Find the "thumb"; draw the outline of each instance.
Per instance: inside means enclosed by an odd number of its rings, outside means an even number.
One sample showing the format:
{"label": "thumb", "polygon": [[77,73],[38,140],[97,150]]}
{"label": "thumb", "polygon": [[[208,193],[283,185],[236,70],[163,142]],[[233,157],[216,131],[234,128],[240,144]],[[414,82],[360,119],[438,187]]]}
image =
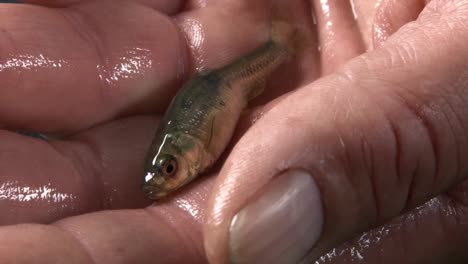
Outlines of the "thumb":
{"label": "thumb", "polygon": [[216,181],[210,201],[204,229],[205,249],[211,263],[297,263],[307,255],[313,259],[361,232],[381,224],[398,215],[449,189],[468,176],[468,164],[462,161],[468,159],[468,73],[467,69],[468,53],[466,46],[468,39],[468,1],[432,1],[422,13],[417,21],[406,25],[379,48],[352,61],[335,74],[330,75],[289,95],[274,107],[246,133],[233,150]]}

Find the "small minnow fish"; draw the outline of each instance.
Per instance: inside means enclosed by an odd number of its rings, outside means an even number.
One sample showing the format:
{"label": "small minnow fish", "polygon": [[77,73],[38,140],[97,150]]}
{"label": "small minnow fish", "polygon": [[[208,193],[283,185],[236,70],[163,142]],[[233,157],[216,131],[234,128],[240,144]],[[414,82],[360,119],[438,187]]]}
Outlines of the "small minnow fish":
{"label": "small minnow fish", "polygon": [[248,101],[262,92],[266,77],[270,74],[292,54],[293,50],[291,40],[295,31],[291,26],[284,22],[273,23],[269,40],[261,47],[249,54],[221,68],[200,74],[186,84],[173,99],[161,122],[151,146],[144,165],[145,175],[144,179],[143,190],[150,199],[157,199],[163,197],[185,185],[212,166],[225,149],[231,138],[241,113],[247,105]]}

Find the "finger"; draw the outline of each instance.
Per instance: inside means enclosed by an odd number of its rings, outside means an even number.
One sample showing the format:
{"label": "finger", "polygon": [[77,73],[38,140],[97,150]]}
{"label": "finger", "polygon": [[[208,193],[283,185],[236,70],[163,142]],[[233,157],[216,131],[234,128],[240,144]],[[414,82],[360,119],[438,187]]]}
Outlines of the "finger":
{"label": "finger", "polygon": [[[168,14],[174,14],[181,9],[185,1],[181,0],[177,0],[173,1],[169,0],[129,0],[136,3],[140,3],[153,8],[161,12]],[[41,5],[56,7],[65,7],[73,5],[81,4],[85,4],[93,1],[87,0],[22,0],[21,2],[34,4]]]}
{"label": "finger", "polygon": [[[201,9],[194,10],[188,14],[183,13],[176,17],[179,26],[186,36],[193,60],[193,66],[199,71],[206,69],[211,69],[220,67],[228,63],[234,58],[239,55],[239,49],[243,54],[249,51],[265,42],[268,37],[269,29],[268,18],[269,14],[267,1],[259,1],[258,4],[252,5],[244,4],[223,6],[224,12],[215,12],[220,10],[221,6],[213,4]],[[233,20],[239,23],[234,27],[225,25],[219,21]],[[224,48],[213,54],[213,48],[219,45]],[[239,14],[245,14],[242,20],[236,20],[235,16]],[[245,37],[248,41],[240,43],[234,40]],[[251,7],[255,8],[253,11]]]}
{"label": "finger", "polygon": [[404,25],[416,19],[425,6],[425,0],[398,1],[394,0],[388,0],[381,2],[376,11],[374,19],[372,36],[373,44],[372,44],[374,48],[379,46],[394,33]]}
{"label": "finger", "polygon": [[403,264],[410,263],[466,263],[468,256],[466,249],[468,234],[468,228],[467,202],[465,198],[467,193],[466,182],[463,186],[459,186],[457,191],[434,198],[422,205],[400,217],[382,226],[365,233],[323,255],[316,263],[320,264],[331,263],[337,264],[346,263],[399,263]]}
{"label": "finger", "polygon": [[[360,232],[382,223],[452,187],[464,178],[468,169],[462,161],[467,158],[468,143],[464,136],[467,132],[464,125],[468,123],[466,108],[466,73],[464,66],[468,57],[464,44],[468,38],[466,23],[466,9],[461,3],[455,6],[443,5],[439,9],[429,6],[418,22],[399,31],[380,48],[349,63],[338,73],[301,89],[285,98],[260,119],[236,145],[218,177],[210,203],[205,231],[205,247],[211,262],[224,262],[230,257],[242,262],[283,258],[289,261],[299,260],[312,247],[311,258],[317,257]],[[257,237],[262,237],[262,243],[258,243]],[[444,12],[449,12],[451,16],[443,16]]]}
{"label": "finger", "polygon": [[329,74],[344,63],[362,53],[365,49],[360,35],[359,28],[354,17],[351,5],[349,1],[318,1],[313,1],[319,30],[319,34],[321,53],[322,69],[323,75]]}
{"label": "finger", "polygon": [[0,210],[7,213],[0,215],[0,225],[12,224],[25,222],[46,223],[69,216],[106,209],[129,208],[138,208],[148,204],[148,201],[141,191],[143,159],[153,135],[156,123],[154,118],[144,117],[136,117],[103,125],[73,137],[66,141],[44,141],[8,132],[1,132],[0,151]]}
{"label": "finger", "polygon": [[184,7],[187,1],[185,0],[178,0],[174,1],[168,0],[130,0],[132,1],[143,4],[143,5],[151,7],[157,10],[166,14],[173,15],[179,13]]}
{"label": "finger", "polygon": [[374,19],[377,8],[381,5],[381,1],[377,0],[351,0],[351,2],[357,21],[363,41],[365,45],[366,49],[370,49],[373,45],[372,44],[372,36]]}
{"label": "finger", "polygon": [[188,0],[190,1],[186,1],[185,9],[191,10],[194,9],[202,8],[207,6],[210,1],[206,0]]}
{"label": "finger", "polygon": [[[195,9],[188,13],[183,13],[176,17],[176,21],[186,36],[191,51],[192,65],[198,71],[214,69],[225,65],[233,60],[250,52],[264,43],[270,37],[271,23],[272,19],[283,19],[297,28],[301,35],[307,42],[300,56],[295,57],[280,67],[268,82],[265,91],[259,99],[251,105],[260,105],[318,77],[320,73],[318,56],[316,46],[317,41],[311,37],[315,35],[310,27],[312,19],[309,7],[306,2],[301,0],[287,1],[271,1],[267,0],[257,1],[244,1],[217,0],[207,2],[205,8]],[[219,21],[228,21],[225,25]]]}
{"label": "finger", "polygon": [[[249,52],[264,42],[268,36],[268,24],[260,2],[252,9],[242,5],[233,5],[232,9],[221,5],[185,13],[176,19],[188,37],[190,47],[186,47],[186,41],[172,20],[150,9],[126,1],[114,6],[112,1],[99,1],[63,9],[51,9],[27,5],[5,6],[0,21],[5,29],[0,39],[4,39],[0,77],[4,84],[0,89],[0,126],[12,128],[43,131],[80,130],[123,114],[150,112],[162,112],[175,92],[187,75],[198,69],[215,67]],[[147,28],[140,25],[158,25],[148,35]],[[18,19],[31,16],[32,22],[27,24]],[[37,40],[50,35],[45,42]],[[17,29],[19,24],[23,25],[21,30]],[[267,31],[258,32],[262,27]],[[39,45],[26,45],[35,42]],[[115,14],[107,17],[108,12]],[[77,49],[81,52],[69,52]]]}
{"label": "finger", "polygon": [[[151,109],[162,111],[176,88],[184,71],[185,57],[184,43],[177,28],[169,18],[151,9],[125,1],[115,6],[112,1],[99,1],[62,10],[29,5],[2,5],[0,9],[0,46],[0,79],[2,80],[0,104],[0,125],[9,127],[45,131],[77,130],[116,116],[131,107],[143,107],[151,100]],[[143,25],[156,25],[150,32]]]}
{"label": "finger", "polygon": [[89,2],[89,0],[22,0],[19,2],[24,3],[29,3],[33,4],[50,6],[59,7],[63,7],[75,4],[84,3]]}
{"label": "finger", "polygon": [[49,226],[41,225],[20,225],[0,227],[0,259],[2,263],[138,263],[191,263],[206,263],[202,245],[200,220],[203,216],[203,205],[209,190],[206,182],[192,190],[192,194],[186,194],[175,200],[156,206],[145,209],[107,211],[68,218]]}
{"label": "finger", "polygon": [[252,2],[241,0],[243,1],[221,0],[190,0],[186,1],[186,9],[196,9],[208,7],[219,6],[224,6],[230,8],[234,8],[248,5],[252,7],[253,6],[258,6],[258,4],[263,5],[266,3],[271,3],[276,1],[274,0],[263,0]]}

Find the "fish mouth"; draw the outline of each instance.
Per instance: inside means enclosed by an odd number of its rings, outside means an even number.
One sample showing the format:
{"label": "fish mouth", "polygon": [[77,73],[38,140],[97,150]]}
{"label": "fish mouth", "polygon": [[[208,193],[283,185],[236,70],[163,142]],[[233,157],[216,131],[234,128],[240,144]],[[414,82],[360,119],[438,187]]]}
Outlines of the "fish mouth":
{"label": "fish mouth", "polygon": [[177,187],[169,189],[165,188],[158,187],[147,183],[143,184],[142,189],[145,194],[149,199],[156,200],[160,199],[180,189],[186,185],[194,179],[194,177],[190,177],[185,180],[181,182],[177,186]]}
{"label": "fish mouth", "polygon": [[168,195],[171,191],[172,190],[167,190],[159,188],[149,185],[143,185],[142,189],[145,194],[149,199],[153,200],[157,200],[162,198]]}

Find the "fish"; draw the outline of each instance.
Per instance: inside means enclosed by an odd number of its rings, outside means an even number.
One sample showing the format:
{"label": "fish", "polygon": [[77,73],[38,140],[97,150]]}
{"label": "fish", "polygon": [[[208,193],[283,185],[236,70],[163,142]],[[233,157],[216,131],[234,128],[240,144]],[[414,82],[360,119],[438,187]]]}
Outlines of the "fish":
{"label": "fish", "polygon": [[270,36],[264,44],[245,56],[238,58],[224,66],[208,71],[202,71],[184,85],[174,97],[162,119],[151,144],[144,163],[144,179],[142,190],[149,199],[156,200],[164,197],[183,187],[208,170],[218,159],[224,151],[230,141],[241,114],[247,106],[249,101],[261,94],[264,89],[266,78],[270,75],[294,53],[294,46],[291,41],[296,31],[293,26],[285,22],[272,22]]}

